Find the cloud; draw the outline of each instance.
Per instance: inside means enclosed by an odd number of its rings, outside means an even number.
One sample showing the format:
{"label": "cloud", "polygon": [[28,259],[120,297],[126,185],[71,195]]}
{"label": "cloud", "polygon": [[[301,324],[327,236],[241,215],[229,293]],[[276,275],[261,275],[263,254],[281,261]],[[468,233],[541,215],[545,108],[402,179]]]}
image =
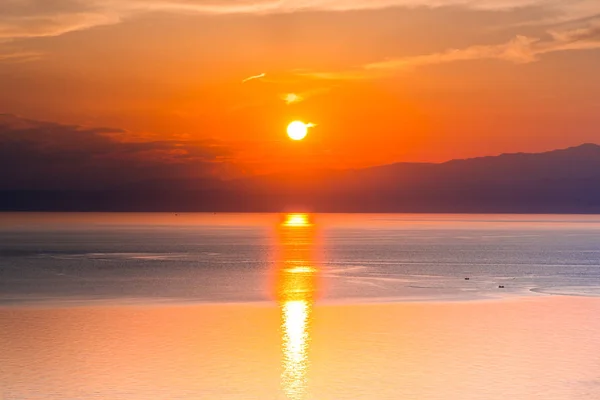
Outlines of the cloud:
{"label": "cloud", "polygon": [[498,45],[483,45],[473,46],[462,49],[451,49],[443,52],[426,55],[400,58],[365,65],[362,69],[373,71],[395,70],[410,69],[422,66],[445,63],[483,59],[496,59],[509,61],[517,63],[528,63],[536,60],[536,52],[531,48],[539,39],[522,36],[518,36],[508,42]]}
{"label": "cloud", "polygon": [[121,187],[139,182],[164,179],[186,179],[217,175],[228,166],[234,150],[226,144],[213,140],[189,140],[121,141],[114,138],[124,134],[124,130],[108,128],[89,128],[27,119],[8,114],[0,114],[0,189],[23,188],[35,189],[52,188],[71,188],[88,189]]}
{"label": "cloud", "polygon": [[294,93],[287,93],[280,95],[280,98],[288,105],[300,102],[304,100],[304,96]]}
{"label": "cloud", "polygon": [[116,23],[121,20],[123,10],[109,8],[109,2],[98,1],[68,0],[10,0],[0,2],[0,41],[18,38],[57,36],[67,32],[85,29],[96,26]]}
{"label": "cloud", "polygon": [[38,52],[24,51],[13,50],[5,49],[4,50],[0,48],[0,63],[7,62],[22,62],[36,60],[42,58],[43,54]]}
{"label": "cloud", "polygon": [[245,83],[249,81],[259,79],[265,77],[266,75],[265,73],[261,73],[261,74],[250,76],[242,80],[242,83]]}
{"label": "cloud", "polygon": [[319,88],[300,92],[295,92],[285,93],[280,95],[280,99],[284,101],[288,105],[299,103],[305,101],[314,96],[326,93],[331,90],[328,88]]}
{"label": "cloud", "polygon": [[564,25],[574,23],[583,23],[600,16],[600,3],[596,0],[557,0],[553,1],[538,2],[540,6],[546,9],[546,15],[540,18],[513,25],[513,27],[538,25],[536,26]]}
{"label": "cloud", "polygon": [[496,45],[480,45],[472,46],[461,49],[451,49],[441,52],[423,55],[394,58],[378,62],[369,63],[350,70],[327,72],[303,72],[299,75],[315,79],[330,80],[352,80],[380,78],[426,66],[464,61],[483,60],[499,60],[522,64],[538,61],[542,55],[552,53],[568,51],[600,49],[600,23],[592,22],[586,27],[568,30],[547,32],[551,40],[545,40],[519,35],[508,42]]}
{"label": "cloud", "polygon": [[581,41],[596,41],[600,40],[600,20],[596,21],[592,21],[587,27],[563,31],[557,31],[553,30],[549,31],[549,33],[555,42],[569,43]]}
{"label": "cloud", "polygon": [[233,0],[51,0],[3,0],[0,4],[0,40],[46,36],[56,36],[65,33],[97,26],[117,23],[127,18],[144,13],[155,12],[191,13],[209,15],[240,14],[261,14],[288,13],[302,11],[328,11],[335,12],[380,9],[392,7],[428,7],[433,8],[451,6],[485,10],[507,10],[531,6],[544,7],[554,11],[555,18],[582,18],[600,13],[600,3],[596,0],[363,0]]}
{"label": "cloud", "polygon": [[[437,7],[462,5],[470,8],[485,9],[510,9],[538,4],[545,0],[408,0],[289,0],[285,1],[277,0],[130,0],[125,2],[130,7],[151,10],[168,10],[185,11],[212,14],[253,13],[283,13],[299,11],[344,11],[387,8],[392,7]],[[552,0],[546,0],[545,3],[552,3]]]}

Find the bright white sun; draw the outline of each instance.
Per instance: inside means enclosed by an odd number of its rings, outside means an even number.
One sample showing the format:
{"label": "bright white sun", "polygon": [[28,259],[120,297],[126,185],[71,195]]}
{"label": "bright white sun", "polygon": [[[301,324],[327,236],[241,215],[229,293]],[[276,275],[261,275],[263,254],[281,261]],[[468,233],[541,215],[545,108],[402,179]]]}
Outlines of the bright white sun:
{"label": "bright white sun", "polygon": [[287,129],[287,133],[290,139],[297,141],[301,140],[305,138],[308,132],[308,128],[309,128],[315,125],[305,123],[301,121],[293,121],[288,125]]}

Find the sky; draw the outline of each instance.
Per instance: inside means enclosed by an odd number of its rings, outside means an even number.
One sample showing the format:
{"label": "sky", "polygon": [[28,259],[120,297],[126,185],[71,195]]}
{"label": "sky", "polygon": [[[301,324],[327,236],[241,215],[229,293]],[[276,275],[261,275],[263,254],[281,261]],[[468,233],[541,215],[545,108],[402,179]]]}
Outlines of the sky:
{"label": "sky", "polygon": [[[3,0],[0,4],[0,161],[6,183],[16,169],[22,184],[39,173],[77,182],[77,170],[85,169],[102,181],[116,174],[152,177],[232,177],[272,173],[293,169],[346,169],[400,162],[433,162],[511,152],[536,152],[600,141],[600,2],[596,0],[98,0]],[[286,136],[286,126],[295,119],[314,124],[305,140],[293,143]]]}

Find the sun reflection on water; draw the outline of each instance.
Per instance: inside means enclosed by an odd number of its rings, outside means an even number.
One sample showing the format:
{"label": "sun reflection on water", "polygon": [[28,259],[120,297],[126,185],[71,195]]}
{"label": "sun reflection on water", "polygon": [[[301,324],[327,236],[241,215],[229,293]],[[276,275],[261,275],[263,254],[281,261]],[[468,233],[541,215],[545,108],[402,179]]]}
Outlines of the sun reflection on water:
{"label": "sun reflection on water", "polygon": [[282,306],[283,332],[282,348],[283,352],[283,365],[282,380],[283,390],[289,399],[298,400],[305,397],[307,383],[306,381],[308,365],[308,345],[309,341],[308,322],[310,311],[310,306],[308,302],[304,301],[287,301]]}
{"label": "sun reflection on water", "polygon": [[283,227],[308,227],[312,225],[309,214],[301,213],[292,213],[290,214],[286,214],[284,218]]}
{"label": "sun reflection on water", "polygon": [[276,264],[277,272],[276,296],[280,306],[281,314],[282,356],[282,372],[281,379],[283,391],[288,399],[293,400],[305,399],[307,395],[307,379],[309,364],[309,349],[311,338],[311,317],[316,287],[316,277],[317,269],[314,265],[313,258],[315,243],[315,234],[314,225],[309,214],[286,214],[278,227],[278,247],[281,260]]}

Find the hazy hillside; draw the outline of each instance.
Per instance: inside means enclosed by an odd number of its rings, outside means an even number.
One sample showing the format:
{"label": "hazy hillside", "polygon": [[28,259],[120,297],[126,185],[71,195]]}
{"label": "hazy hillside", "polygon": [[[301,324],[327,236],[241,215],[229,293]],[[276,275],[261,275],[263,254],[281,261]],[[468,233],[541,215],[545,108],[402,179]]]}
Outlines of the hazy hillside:
{"label": "hazy hillside", "polygon": [[308,171],[303,174],[262,176],[233,181],[153,181],[108,191],[6,191],[1,193],[0,207],[5,210],[52,210],[195,211],[277,211],[297,209],[328,212],[468,212],[600,213],[600,145],[586,144],[577,147],[534,154],[522,153],[451,161],[439,164],[417,163],[401,163],[358,170],[342,171]]}

